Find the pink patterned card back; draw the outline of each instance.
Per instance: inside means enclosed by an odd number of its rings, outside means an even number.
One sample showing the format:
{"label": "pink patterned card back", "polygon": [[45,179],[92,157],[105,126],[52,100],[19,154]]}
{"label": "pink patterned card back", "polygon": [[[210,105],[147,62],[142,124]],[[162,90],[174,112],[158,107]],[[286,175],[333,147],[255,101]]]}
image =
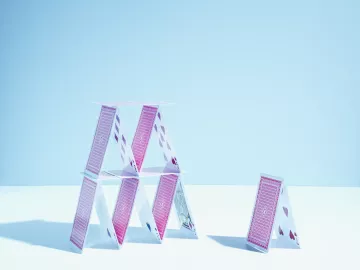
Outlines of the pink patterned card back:
{"label": "pink patterned card back", "polygon": [[84,243],[91,215],[94,200],[96,191],[97,183],[94,182],[85,177],[84,177],[79,198],[78,204],[73,225],[72,232],[70,237],[70,241],[80,249],[82,250],[84,246]]}
{"label": "pink patterned card back", "polygon": [[163,239],[171,209],[172,204],[176,189],[178,178],[178,176],[174,174],[166,175],[161,176],[154,203],[153,208],[153,213],[158,230],[161,239]]}
{"label": "pink patterned card back", "polygon": [[247,239],[249,243],[251,243],[263,249],[268,250],[271,238],[273,225],[275,218],[279,196],[282,182],[278,180],[269,178],[270,177],[261,176],[260,182],[255,205],[252,219]]}
{"label": "pink patterned card back", "polygon": [[132,145],[132,149],[137,167],[138,171],[140,171],[143,163],[146,152],[154,123],[158,108],[150,106],[143,106],[143,107],[138,124]]}
{"label": "pink patterned card back", "polygon": [[113,222],[115,230],[119,243],[123,244],[128,226],[130,220],[133,207],[136,195],[139,182],[138,178],[124,178],[121,185],[117,200],[113,217]]}
{"label": "pink patterned card back", "polygon": [[96,130],[91,149],[90,153],[86,167],[87,170],[97,175],[99,174],[103,161],[108,143],[110,134],[112,129],[113,122],[116,111],[116,108],[106,107],[107,106],[102,106]]}

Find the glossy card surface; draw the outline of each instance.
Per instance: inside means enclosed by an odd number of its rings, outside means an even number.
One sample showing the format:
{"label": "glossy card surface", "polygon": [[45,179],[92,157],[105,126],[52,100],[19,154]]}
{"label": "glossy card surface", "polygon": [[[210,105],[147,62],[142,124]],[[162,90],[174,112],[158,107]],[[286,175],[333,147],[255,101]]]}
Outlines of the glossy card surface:
{"label": "glossy card surface", "polygon": [[166,175],[161,176],[154,203],[153,208],[153,213],[160,237],[162,240],[164,235],[171,209],[175,193],[176,188],[177,186],[178,176],[174,174]]}
{"label": "glossy card surface", "polygon": [[272,232],[276,214],[279,197],[282,185],[282,181],[261,175],[261,179],[259,184],[257,196],[252,218],[248,234],[247,241],[255,247],[259,247],[260,250],[266,252],[268,250],[271,239]]}
{"label": "glossy card surface", "polygon": [[138,186],[139,182],[138,178],[124,178],[122,182],[118,196],[113,217],[113,222],[118,241],[121,244],[123,244],[133,208]]}

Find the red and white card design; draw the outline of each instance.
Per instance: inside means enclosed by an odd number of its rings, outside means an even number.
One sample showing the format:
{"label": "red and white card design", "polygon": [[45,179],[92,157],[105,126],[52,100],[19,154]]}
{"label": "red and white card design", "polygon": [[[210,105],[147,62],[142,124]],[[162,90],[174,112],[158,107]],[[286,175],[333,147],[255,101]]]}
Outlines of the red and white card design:
{"label": "red and white card design", "polygon": [[70,240],[78,249],[82,250],[84,246],[87,234],[90,219],[93,207],[97,187],[97,183],[93,181],[86,177],[84,177],[79,198],[78,204],[76,212],[72,230]]}
{"label": "red and white card design", "polygon": [[[101,228],[105,235],[111,238],[119,249],[124,242],[132,211],[135,204],[138,211],[140,220],[143,227],[148,229],[160,242],[164,237],[171,208],[174,201],[181,227],[185,228],[196,234],[194,223],[188,206],[180,176],[180,171],[174,151],[169,141],[167,132],[162,122],[162,117],[158,106],[143,105],[141,114],[131,148],[120,126],[121,123],[117,108],[103,105],[101,111],[89,156],[84,173],[85,174],[74,221],[74,225],[70,240],[74,247],[81,253],[85,245],[92,209],[95,203],[96,212],[99,218]],[[160,181],[152,210],[146,196],[145,190],[140,180],[143,163],[153,129],[157,134],[159,144],[162,149],[166,165],[160,175]],[[104,175],[113,177],[122,180],[112,218],[110,217],[101,183]],[[123,170],[101,171],[111,132],[115,142],[118,146],[123,166]]]}
{"label": "red and white card design", "polygon": [[169,217],[171,208],[173,203],[175,193],[177,186],[178,180],[178,176],[173,174],[165,175],[161,176],[158,187],[153,207],[153,213],[155,220],[161,239],[163,238],[165,232]]}
{"label": "red and white card design", "polygon": [[115,232],[108,211],[105,199],[101,185],[101,182],[97,181],[98,176],[100,173],[104,158],[108,145],[109,139],[113,126],[115,116],[117,109],[112,107],[102,106],[89,156],[84,173],[85,175],[83,181],[73,225],[73,229],[70,237],[70,241],[73,245],[76,251],[82,252],[85,246],[92,210],[95,204],[96,211],[100,222],[100,226],[106,236],[106,233],[115,243],[118,248],[119,246],[116,237],[114,237]]}
{"label": "red and white card design", "polygon": [[289,211],[290,207],[288,197],[287,198],[287,208],[282,209],[282,206],[285,201],[283,199],[285,187],[282,178],[265,175],[261,175],[252,217],[247,237],[247,244],[260,251],[267,253],[271,245],[272,235],[274,229],[277,236],[278,241],[283,240],[284,230],[289,228],[289,225],[284,225],[287,224],[294,223]]}
{"label": "red and white card design", "polygon": [[122,245],[124,241],[126,233],[132,212],[136,196],[138,185],[140,180],[136,178],[123,178],[120,188],[113,216],[113,222],[118,241]]}
{"label": "red and white card design", "polygon": [[294,220],[293,213],[288,194],[287,187],[284,185],[282,190],[280,196],[279,206],[274,229],[276,233],[277,239],[276,243],[277,247],[292,248],[300,248],[300,243],[298,233],[296,229]]}
{"label": "red and white card design", "polygon": [[150,106],[143,106],[143,107],[135,134],[132,145],[132,149],[136,164],[138,170],[141,171],[142,166],[148,146],[155,120],[158,111],[158,107]]}
{"label": "red and white card design", "polygon": [[86,170],[96,176],[100,173],[105,154],[107,147],[110,135],[113,125],[114,118],[116,113],[116,108],[102,106],[95,134],[86,167]]}

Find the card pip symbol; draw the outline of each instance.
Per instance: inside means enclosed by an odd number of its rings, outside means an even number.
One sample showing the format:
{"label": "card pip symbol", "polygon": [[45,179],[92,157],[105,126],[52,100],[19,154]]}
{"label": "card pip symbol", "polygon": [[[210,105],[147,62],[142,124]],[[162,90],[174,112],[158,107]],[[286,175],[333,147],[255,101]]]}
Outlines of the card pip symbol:
{"label": "card pip symbol", "polygon": [[279,226],[278,230],[279,228],[279,234],[283,236],[284,234],[280,226]]}
{"label": "card pip symbol", "polygon": [[295,240],[295,237],[291,230],[290,229],[289,235],[292,240]]}
{"label": "card pip symbol", "polygon": [[283,207],[283,210],[286,216],[288,217],[288,209],[285,207]]}

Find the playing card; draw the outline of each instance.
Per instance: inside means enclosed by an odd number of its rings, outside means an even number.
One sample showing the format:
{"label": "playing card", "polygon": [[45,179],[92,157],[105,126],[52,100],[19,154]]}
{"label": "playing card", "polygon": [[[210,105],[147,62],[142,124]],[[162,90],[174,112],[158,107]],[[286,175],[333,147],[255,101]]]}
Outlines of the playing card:
{"label": "playing card", "polygon": [[148,145],[154,123],[158,108],[150,106],[143,106],[143,107],[138,124],[132,145],[132,149],[138,171],[141,171],[142,166]]}
{"label": "playing card", "polygon": [[105,237],[110,238],[115,244],[118,249],[120,247],[117,239],[114,227],[112,221],[111,217],[109,214],[108,208],[106,203],[106,199],[103,190],[102,186],[99,182],[97,189],[95,200],[95,207],[96,211],[99,221],[101,229],[101,231]]}
{"label": "playing card", "polygon": [[195,228],[194,223],[188,208],[186,200],[181,181],[179,181],[176,191],[174,201],[175,207],[177,212],[178,218],[180,225],[181,226],[187,229],[195,232]]}
{"label": "playing card", "polygon": [[280,246],[292,248],[300,248],[299,238],[298,233],[295,226],[292,209],[290,203],[287,188],[284,184],[280,195],[278,212],[276,216],[276,226],[277,244]]}
{"label": "playing card", "polygon": [[174,197],[178,179],[178,176],[174,174],[168,175],[162,175],[161,177],[154,202],[153,209],[153,213],[155,220],[161,239],[163,239],[164,234],[167,224]]}
{"label": "playing card", "polygon": [[113,222],[118,241],[121,244],[123,244],[125,236],[128,226],[132,211],[137,191],[138,184],[140,179],[134,178],[124,178],[121,184],[120,189],[115,207],[113,218]]}
{"label": "playing card", "polygon": [[156,238],[158,240],[161,242],[160,236],[158,231],[154,217],[152,213],[151,207],[147,198],[144,188],[143,183],[139,182],[137,195],[135,204],[139,217],[141,223],[143,227],[147,228]]}
{"label": "playing card", "polygon": [[110,134],[112,129],[114,117],[116,112],[116,108],[106,107],[107,106],[102,106],[95,134],[86,167],[86,170],[96,175],[97,176],[101,170],[102,165],[104,157],[107,147],[109,139]]}
{"label": "playing card", "polygon": [[157,136],[158,143],[160,147],[163,152],[163,156],[166,163],[165,170],[165,171],[172,172],[180,172],[180,169],[177,161],[176,156],[174,149],[171,145],[169,138],[167,129],[166,129],[162,118],[160,113],[160,109],[158,109],[157,117],[156,117],[154,126],[154,130]]}
{"label": "playing card", "polygon": [[270,242],[278,204],[282,184],[281,180],[273,177],[261,176],[256,199],[255,206],[253,211],[253,215],[250,226],[247,238],[247,242],[254,247],[262,251],[267,252],[269,247]]}
{"label": "playing card", "polygon": [[83,180],[77,208],[70,238],[70,240],[79,250],[83,249],[85,241],[87,234],[89,223],[91,215],[97,187],[97,183],[93,181],[86,177],[84,177]]}

